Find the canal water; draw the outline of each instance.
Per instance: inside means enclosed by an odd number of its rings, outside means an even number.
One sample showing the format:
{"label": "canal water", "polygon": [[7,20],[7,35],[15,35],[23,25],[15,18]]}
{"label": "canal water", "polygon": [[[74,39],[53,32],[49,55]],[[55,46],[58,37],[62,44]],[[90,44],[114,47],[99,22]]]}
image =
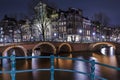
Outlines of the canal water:
{"label": "canal water", "polygon": [[[118,55],[115,56],[114,54],[106,55],[104,54],[106,53],[100,54],[102,53],[93,52],[81,52],[77,53],[73,53],[67,54],[69,53],[65,54],[63,53],[60,55],[58,56],[73,58],[83,59],[87,59],[88,60],[93,59],[97,62],[103,63],[106,64],[113,66],[120,67],[120,56]],[[16,69],[19,70],[35,69],[42,68],[50,68],[50,60],[48,59],[30,59],[26,60],[17,60],[16,63]],[[55,68],[70,69],[86,72],[90,72],[90,65],[87,63],[86,63],[79,61],[75,61],[59,59],[55,59],[55,64],[54,62]],[[18,73],[16,75],[16,80],[50,80],[50,72],[48,71],[32,71],[34,72]],[[104,67],[97,65],[95,65],[95,74],[99,76],[101,76],[108,79],[109,80],[120,80],[120,71],[118,71]],[[65,72],[61,72],[55,71],[55,80],[90,80],[89,77],[86,76],[82,74],[77,73]],[[1,70],[10,70],[10,62],[7,60],[6,62],[4,61],[3,67],[0,67]],[[4,73],[5,74],[0,74],[0,80],[11,80],[10,74],[6,74]],[[95,80],[99,80],[101,79],[97,79]],[[102,52],[102,50],[100,51]]]}

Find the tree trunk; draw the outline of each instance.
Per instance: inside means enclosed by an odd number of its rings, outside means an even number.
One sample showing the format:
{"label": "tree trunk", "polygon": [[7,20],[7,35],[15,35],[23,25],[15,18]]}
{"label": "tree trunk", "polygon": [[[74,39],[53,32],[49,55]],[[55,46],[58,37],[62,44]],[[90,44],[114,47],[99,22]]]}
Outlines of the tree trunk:
{"label": "tree trunk", "polygon": [[44,27],[42,22],[42,31],[43,41],[45,41],[45,35],[44,30],[45,32]]}

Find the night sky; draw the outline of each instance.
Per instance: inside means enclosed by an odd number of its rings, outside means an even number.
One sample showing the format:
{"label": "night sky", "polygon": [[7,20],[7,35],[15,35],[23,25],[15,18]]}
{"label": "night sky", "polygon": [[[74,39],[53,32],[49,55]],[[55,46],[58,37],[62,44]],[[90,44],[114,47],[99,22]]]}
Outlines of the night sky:
{"label": "night sky", "polygon": [[[110,22],[111,24],[120,25],[120,0],[47,0],[51,3],[54,4],[59,8],[64,9],[64,10],[70,7],[79,8],[83,10],[83,14],[84,16],[89,18],[90,20],[94,14],[97,13],[102,12],[109,16],[110,18]],[[19,14],[23,14],[31,16],[30,15],[30,10],[29,10],[32,0],[0,0],[0,19],[2,19],[5,13],[6,14],[12,15],[17,14],[17,15]]]}

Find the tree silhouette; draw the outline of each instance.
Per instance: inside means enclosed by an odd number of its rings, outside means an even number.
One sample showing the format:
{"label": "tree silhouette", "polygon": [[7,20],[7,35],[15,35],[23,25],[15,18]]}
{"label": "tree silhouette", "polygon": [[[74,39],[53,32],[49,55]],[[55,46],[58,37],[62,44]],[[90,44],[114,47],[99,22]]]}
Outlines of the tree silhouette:
{"label": "tree silhouette", "polygon": [[99,22],[101,26],[108,26],[110,21],[110,19],[105,13],[101,12],[97,13],[95,13],[93,17],[93,21],[95,21]]}

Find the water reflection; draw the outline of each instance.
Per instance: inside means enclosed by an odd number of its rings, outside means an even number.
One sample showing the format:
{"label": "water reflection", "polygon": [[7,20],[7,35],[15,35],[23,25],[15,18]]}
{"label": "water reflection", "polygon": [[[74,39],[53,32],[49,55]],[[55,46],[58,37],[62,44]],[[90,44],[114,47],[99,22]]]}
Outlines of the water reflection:
{"label": "water reflection", "polygon": [[96,60],[97,58],[97,62],[100,62],[106,64],[107,62],[108,65],[117,66],[117,62],[116,64],[117,60],[116,62],[116,56],[115,55],[113,56],[103,56],[99,54],[95,53],[93,53],[93,58],[94,56]]}
{"label": "water reflection", "polygon": [[[4,59],[4,63],[2,64],[3,66],[2,71],[6,71],[10,70],[10,63],[6,60],[8,59]],[[9,74],[7,73],[3,73],[2,76],[3,79],[6,80],[10,80],[11,78]]]}
{"label": "water reflection", "polygon": [[[105,56],[101,54],[94,53],[88,52],[79,52],[81,53],[64,54],[59,55],[59,56],[73,58],[86,59],[88,60],[93,59],[97,62],[98,62],[114,66],[120,66],[120,56],[114,56],[116,55],[110,56]],[[50,59],[40,59],[32,58],[34,59],[24,60],[17,60],[16,69],[19,70],[35,69],[42,68],[50,68]],[[54,66],[55,64],[55,68],[70,69],[76,70],[84,72],[90,72],[90,64],[79,61],[75,61],[60,59],[55,59]],[[32,72],[27,73],[23,73],[17,74],[16,79],[17,80],[49,80],[50,78],[50,72],[48,71],[43,72],[39,71],[40,72],[34,71]],[[104,77],[108,79],[109,80],[119,80],[120,78],[120,72],[117,71],[112,69],[107,68],[97,65],[95,65],[95,73],[96,75]],[[56,71],[55,74],[55,80],[89,80],[89,77],[86,76],[82,74],[74,73],[64,72],[60,72]],[[0,79],[3,80],[10,80],[10,75],[8,74],[2,74],[1,76],[0,74]],[[3,65],[3,69],[2,67],[1,70],[10,70],[10,65]],[[10,64],[9,62],[6,63]]]}
{"label": "water reflection", "polygon": [[[32,66],[31,64],[33,70],[34,69],[38,69],[39,68],[38,61],[40,59],[36,58],[32,58]],[[33,74],[33,78],[36,80],[37,80],[37,78],[39,75],[38,76],[37,71],[33,71],[32,74]],[[33,54],[33,56],[34,56],[34,55]]]}
{"label": "water reflection", "polygon": [[[101,76],[100,69],[99,65],[95,65],[95,73],[97,76]],[[99,59],[97,57],[93,56],[89,58],[92,60],[95,60],[95,62],[99,62]],[[96,53],[94,54],[93,52],[93,55],[98,55]]]}
{"label": "water reflection", "polygon": [[[97,74],[109,79],[109,80],[120,80],[117,78],[118,71],[113,69],[110,69],[111,68],[103,67],[103,66],[99,66],[98,64],[96,68],[99,68],[99,69],[97,69],[97,72],[99,72],[99,74]],[[93,53],[93,57],[97,58],[97,62],[99,62],[104,64],[107,64],[112,66],[119,67],[117,66],[116,56],[103,56],[99,54]],[[111,77],[110,75],[112,75]],[[98,70],[100,70],[98,71]]]}
{"label": "water reflection", "polygon": [[[63,69],[68,68],[70,69],[72,65],[72,62],[74,61],[70,60],[60,59],[55,59],[55,64],[57,68],[65,68]],[[62,54],[59,56],[64,57],[72,58],[72,54]]]}
{"label": "water reflection", "polygon": [[115,54],[115,51],[113,47],[103,47],[102,49],[101,47],[101,52],[103,55],[107,55],[112,56]]}
{"label": "water reflection", "polygon": [[[87,72],[86,73],[90,71],[88,69],[89,65],[87,63],[79,61],[75,61],[74,63],[75,67],[74,65],[74,70],[83,72]],[[76,80],[82,79],[83,80],[88,80],[88,76],[84,75],[85,74],[74,73],[75,79]],[[83,57],[78,57],[79,59],[83,59]]]}

